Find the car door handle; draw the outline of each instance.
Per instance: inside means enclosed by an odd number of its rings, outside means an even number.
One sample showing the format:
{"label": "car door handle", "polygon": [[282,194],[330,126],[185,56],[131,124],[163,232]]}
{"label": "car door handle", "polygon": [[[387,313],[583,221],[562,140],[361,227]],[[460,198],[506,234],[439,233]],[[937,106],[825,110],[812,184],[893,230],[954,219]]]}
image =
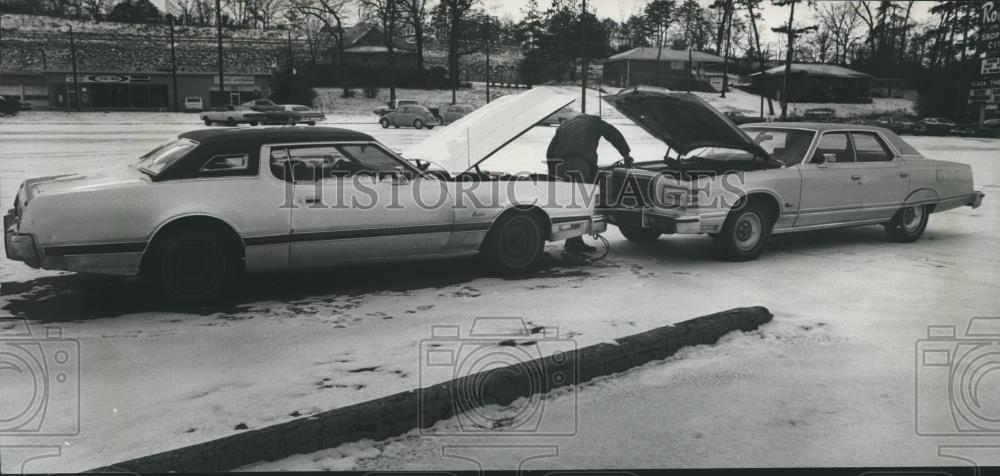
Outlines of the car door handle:
{"label": "car door handle", "polygon": [[851,176],[852,180],[861,180],[862,177],[859,175],[856,174]]}
{"label": "car door handle", "polygon": [[909,177],[909,173],[907,172],[899,172],[899,176],[902,178],[906,178]]}

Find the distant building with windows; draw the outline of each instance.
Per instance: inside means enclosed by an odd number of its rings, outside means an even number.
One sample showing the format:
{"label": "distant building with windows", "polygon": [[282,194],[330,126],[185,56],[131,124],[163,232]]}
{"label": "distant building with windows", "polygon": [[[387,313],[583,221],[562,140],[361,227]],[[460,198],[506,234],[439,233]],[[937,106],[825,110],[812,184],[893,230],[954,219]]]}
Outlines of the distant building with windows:
{"label": "distant building with windows", "polygon": [[[871,103],[872,87],[874,76],[836,65],[822,64],[792,63],[788,84],[788,101],[806,103]],[[779,100],[784,85],[785,65],[779,65],[761,72],[749,75],[753,92]]]}
{"label": "distant building with windows", "polygon": [[642,84],[664,87],[670,89],[684,89],[688,87],[689,70],[692,90],[720,90],[723,76],[722,68],[724,61],[722,57],[699,51],[677,50],[666,48],[661,49],[654,47],[638,47],[609,57],[603,65],[603,82],[611,86],[624,87]]}

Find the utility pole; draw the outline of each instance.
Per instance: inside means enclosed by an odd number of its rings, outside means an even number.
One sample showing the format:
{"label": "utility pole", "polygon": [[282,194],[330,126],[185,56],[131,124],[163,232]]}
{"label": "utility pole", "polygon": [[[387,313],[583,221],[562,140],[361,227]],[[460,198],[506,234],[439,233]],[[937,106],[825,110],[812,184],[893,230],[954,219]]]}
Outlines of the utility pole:
{"label": "utility pole", "polygon": [[178,97],[177,74],[177,66],[175,50],[174,19],[173,15],[169,15],[170,37],[171,66],[171,70],[173,95],[173,108],[175,113],[179,112]]}
{"label": "utility pole", "polygon": [[486,26],[485,30],[486,34],[485,42],[486,52],[486,102],[489,103],[491,99],[491,74],[490,47],[491,43],[490,39],[491,31],[490,32],[491,25],[490,16],[486,14],[485,18]]}
{"label": "utility pole", "polygon": [[294,60],[293,55],[293,48],[290,28],[287,33],[288,61],[289,59],[289,71],[291,75],[295,74]]}
{"label": "utility pole", "polygon": [[581,113],[586,114],[587,84],[589,64],[588,66],[586,47],[586,32],[584,23],[586,18],[586,0],[583,0],[580,19],[581,41],[581,71],[582,79],[581,84],[582,88],[581,95]]}
{"label": "utility pole", "polygon": [[[75,103],[75,108],[77,112],[81,111],[80,91],[79,86],[77,68],[75,42],[72,24],[68,25],[69,29],[69,34],[71,54],[72,72],[74,89]],[[69,97],[68,93],[66,97]]]}
{"label": "utility pole", "polygon": [[221,0],[216,0],[217,33],[218,47],[219,82],[219,90],[221,94],[221,99],[227,103],[229,102],[226,95],[224,80],[223,46],[222,39],[222,19]]}

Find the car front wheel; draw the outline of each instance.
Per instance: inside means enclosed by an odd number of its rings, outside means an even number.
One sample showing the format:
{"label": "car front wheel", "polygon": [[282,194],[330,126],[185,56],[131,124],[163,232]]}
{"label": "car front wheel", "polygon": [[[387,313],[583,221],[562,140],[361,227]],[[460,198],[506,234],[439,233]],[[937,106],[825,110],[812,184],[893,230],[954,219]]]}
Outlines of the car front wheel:
{"label": "car front wheel", "polygon": [[383,118],[380,120],[380,124],[383,129],[387,129],[390,125],[390,123],[388,119],[387,118]]}
{"label": "car front wheel", "polygon": [[727,218],[720,233],[714,240],[717,250],[722,257],[731,261],[749,261],[758,258],[763,251],[770,237],[772,225],[770,215],[766,209],[760,204],[752,201],[747,204],[733,210]]}
{"label": "car front wheel", "polygon": [[651,243],[656,241],[660,237],[661,232],[652,229],[632,226],[619,226],[619,229],[625,238],[636,243]]}
{"label": "car front wheel", "polygon": [[487,259],[500,273],[510,275],[528,272],[535,268],[544,252],[544,238],[542,225],[532,214],[521,211],[507,212],[494,224],[486,238],[482,251]]}
{"label": "car front wheel", "polygon": [[418,119],[413,121],[413,126],[415,129],[419,129],[423,128],[423,122],[420,120]]}
{"label": "car front wheel", "polygon": [[213,123],[214,122],[207,118],[204,118],[203,121],[206,126],[212,126]]}
{"label": "car front wheel", "polygon": [[913,205],[901,209],[896,212],[890,221],[884,225],[887,235],[892,241],[904,243],[911,243],[917,241],[921,237],[925,230],[929,219],[929,207],[920,205]]}
{"label": "car front wheel", "polygon": [[231,117],[227,119],[226,124],[229,126],[237,126],[237,123],[234,118]]}
{"label": "car front wheel", "polygon": [[155,281],[166,298],[173,302],[188,303],[203,302],[219,296],[233,280],[239,270],[239,257],[231,250],[227,249],[221,236],[208,230],[185,229],[172,232],[158,241],[150,251],[150,264],[145,270],[148,277]]}
{"label": "car front wheel", "polygon": [[307,124],[309,126],[314,126],[316,125],[316,121],[308,121]]}

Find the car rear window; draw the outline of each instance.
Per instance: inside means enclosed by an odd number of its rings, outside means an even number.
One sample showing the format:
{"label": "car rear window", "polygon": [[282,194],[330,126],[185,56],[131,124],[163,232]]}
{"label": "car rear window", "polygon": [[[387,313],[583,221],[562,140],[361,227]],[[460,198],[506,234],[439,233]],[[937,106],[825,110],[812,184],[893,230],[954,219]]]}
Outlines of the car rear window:
{"label": "car rear window", "polygon": [[181,138],[166,143],[154,149],[141,157],[136,165],[142,170],[147,173],[155,176],[176,162],[198,146],[197,142],[185,138]]}

